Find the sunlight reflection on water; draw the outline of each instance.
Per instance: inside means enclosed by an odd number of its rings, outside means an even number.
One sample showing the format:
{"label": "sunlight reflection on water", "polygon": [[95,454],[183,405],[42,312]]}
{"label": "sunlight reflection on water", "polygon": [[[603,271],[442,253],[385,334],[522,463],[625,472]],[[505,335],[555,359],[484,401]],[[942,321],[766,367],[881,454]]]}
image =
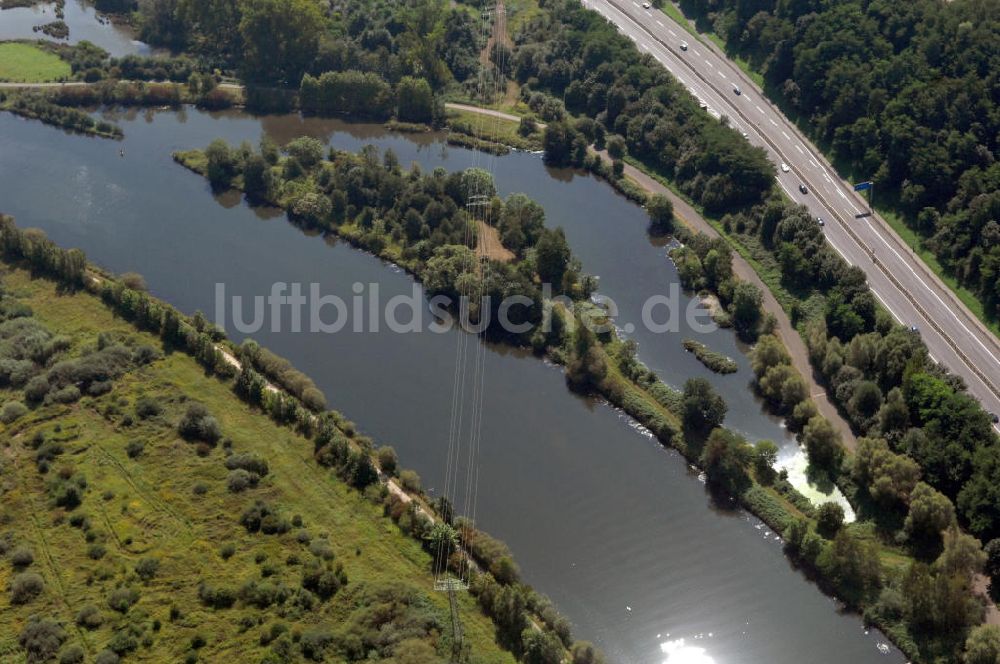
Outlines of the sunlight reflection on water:
{"label": "sunlight reflection on water", "polygon": [[661,649],[667,656],[663,664],[716,664],[715,660],[707,654],[704,648],[687,644],[684,638],[664,642],[660,644]]}

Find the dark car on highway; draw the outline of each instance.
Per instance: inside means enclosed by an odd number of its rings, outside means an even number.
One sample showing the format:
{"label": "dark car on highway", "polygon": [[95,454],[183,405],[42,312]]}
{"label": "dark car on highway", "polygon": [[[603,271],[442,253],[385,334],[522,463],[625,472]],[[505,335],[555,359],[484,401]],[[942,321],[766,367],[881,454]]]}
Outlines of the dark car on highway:
{"label": "dark car on highway", "polygon": [[799,188],[799,191],[803,194],[807,194],[808,190],[805,184],[800,184],[798,188]]}

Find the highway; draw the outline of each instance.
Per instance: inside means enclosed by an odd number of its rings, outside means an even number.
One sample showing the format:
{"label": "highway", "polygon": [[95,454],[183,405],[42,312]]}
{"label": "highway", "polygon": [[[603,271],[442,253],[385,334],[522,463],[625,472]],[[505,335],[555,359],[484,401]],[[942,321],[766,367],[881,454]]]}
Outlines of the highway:
{"label": "highway", "polygon": [[[933,358],[964,379],[971,394],[978,399],[989,413],[1000,413],[1000,343],[879,216],[856,217],[869,211],[867,201],[854,191],[851,184],[841,179],[819,150],[815,148],[742,71],[713,46],[705,45],[667,15],[633,0],[581,0],[585,6],[599,12],[639,46],[640,51],[651,54],[696,97],[707,106],[706,111],[717,118],[723,116],[753,144],[764,148],[776,166],[776,180],[791,200],[806,206],[815,218],[823,217],[826,239],[847,262],[863,269],[874,294],[901,325],[917,327]],[[807,193],[800,192],[800,185],[805,185]]]}

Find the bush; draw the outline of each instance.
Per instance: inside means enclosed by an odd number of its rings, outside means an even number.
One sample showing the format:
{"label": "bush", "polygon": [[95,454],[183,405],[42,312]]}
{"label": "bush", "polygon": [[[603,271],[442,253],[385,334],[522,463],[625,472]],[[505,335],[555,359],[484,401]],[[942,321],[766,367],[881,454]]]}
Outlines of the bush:
{"label": "bush", "polygon": [[0,411],[0,423],[9,424],[15,421],[27,413],[28,411],[27,407],[22,403],[17,401],[10,401],[5,403]]}
{"label": "bush", "polygon": [[81,393],[78,387],[74,385],[69,385],[53,392],[50,397],[53,403],[69,404],[78,401],[81,397]]}
{"label": "bush", "polygon": [[121,613],[125,613],[139,600],[139,593],[133,589],[124,586],[116,589],[108,596],[108,604],[110,608]]}
{"label": "bush", "polygon": [[221,430],[217,421],[202,404],[194,403],[189,406],[185,414],[178,424],[178,432],[185,439],[215,444],[221,436]]}
{"label": "bush", "polygon": [[32,572],[27,572],[16,575],[13,579],[10,586],[11,604],[24,604],[29,602],[36,598],[44,589],[44,583],[41,576]]}
{"label": "bush", "polygon": [[103,615],[97,607],[93,605],[87,605],[81,609],[76,615],[75,620],[76,624],[81,627],[90,630],[98,629],[103,623],[104,619]]}
{"label": "bush", "polygon": [[83,664],[85,657],[85,652],[81,646],[74,644],[63,649],[59,654],[59,664]]}
{"label": "bush", "polygon": [[149,557],[144,557],[135,565],[135,571],[139,578],[145,581],[148,581],[155,577],[159,569],[160,562],[157,558]]}
{"label": "bush", "polygon": [[269,471],[269,467],[267,461],[259,455],[254,453],[241,453],[232,455],[226,459],[225,464],[226,468],[230,470],[235,470],[240,469],[261,477],[268,475]]}
{"label": "bush", "polygon": [[106,553],[106,548],[102,544],[98,543],[94,543],[88,546],[87,553],[88,557],[94,560],[98,560],[104,557]]}
{"label": "bush", "polygon": [[325,651],[333,643],[333,635],[329,632],[320,628],[315,628],[307,631],[303,634],[300,640],[300,646],[302,653],[305,657],[314,661],[323,661],[325,658]]}
{"label": "bush", "polygon": [[255,473],[251,473],[245,470],[238,468],[230,472],[227,481],[227,487],[230,492],[235,493],[239,493],[249,488],[255,487],[259,480],[259,476]]}
{"label": "bush", "polygon": [[817,531],[825,538],[830,539],[835,536],[844,524],[844,511],[840,504],[830,502],[825,502],[817,509]]}
{"label": "bush", "polygon": [[419,475],[414,470],[404,470],[400,472],[399,478],[401,485],[408,491],[414,493],[419,493],[421,489],[421,483]]}
{"label": "bush", "polygon": [[119,656],[111,650],[102,650],[96,657],[93,664],[119,664],[120,660]]}
{"label": "bush", "polygon": [[215,588],[206,584],[203,582],[199,587],[198,595],[201,602],[207,606],[218,609],[226,609],[231,607],[236,601],[236,595],[232,590],[225,588]]}
{"label": "bush", "polygon": [[43,376],[35,376],[29,380],[24,389],[25,399],[31,403],[39,403],[44,399],[50,388],[47,378]]}
{"label": "bush", "polygon": [[30,548],[23,546],[17,546],[10,554],[10,559],[15,568],[24,568],[30,566],[34,560],[33,553]]}
{"label": "bush", "polygon": [[379,466],[384,473],[390,476],[396,475],[398,464],[398,458],[394,449],[389,446],[382,446],[377,451],[377,458]]}
{"label": "bush", "polygon": [[236,548],[234,544],[230,543],[225,543],[220,549],[219,555],[223,560],[227,560],[233,556],[236,552]]}
{"label": "bush", "polygon": [[160,415],[163,409],[159,402],[154,397],[141,397],[137,400],[134,408],[136,416],[143,420]]}
{"label": "bush", "polygon": [[27,653],[27,662],[44,662],[53,658],[67,638],[66,632],[61,625],[52,619],[33,616],[24,628],[19,637],[19,644]]}
{"label": "bush", "polygon": [[144,448],[144,442],[137,440],[133,440],[128,442],[125,449],[128,457],[134,459],[142,455]]}
{"label": "bush", "polygon": [[119,630],[115,631],[106,648],[119,656],[123,656],[137,649],[139,644],[135,636],[127,630]]}

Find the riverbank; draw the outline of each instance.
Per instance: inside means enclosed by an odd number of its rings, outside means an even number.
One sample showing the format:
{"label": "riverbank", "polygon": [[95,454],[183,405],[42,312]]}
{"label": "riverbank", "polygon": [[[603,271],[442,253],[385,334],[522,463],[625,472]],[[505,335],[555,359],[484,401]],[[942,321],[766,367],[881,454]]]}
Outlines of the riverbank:
{"label": "riverbank", "polygon": [[[323,468],[333,468],[342,483],[341,489],[355,488],[357,492],[341,491],[355,496],[346,507],[348,514],[380,514],[379,518],[390,517],[399,527],[399,533],[420,545],[424,552],[417,556],[404,547],[404,557],[409,563],[419,565],[425,577],[418,584],[423,588],[432,586],[433,550],[431,533],[445,526],[421,489],[416,475],[399,467],[394,453],[386,448],[376,448],[372,440],[358,433],[355,425],[336,412],[313,408],[314,415],[293,395],[288,394],[250,367],[245,359],[259,357],[264,350],[234,345],[196,316],[190,319],[179,314],[171,306],[156,300],[142,291],[134,291],[101,270],[87,265],[79,252],[63,252],[46,241],[35,244],[48,257],[75,256],[73,271],[52,274],[51,262],[36,252],[30,264],[36,273],[50,273],[30,280],[19,253],[25,245],[25,235],[4,218],[0,234],[4,249],[19,255],[15,261],[9,252],[4,259],[13,269],[6,280],[9,287],[22,298],[30,291],[30,304],[44,320],[73,326],[74,338],[79,338],[82,333],[120,335],[124,329],[151,347],[163,346],[182,353],[168,353],[170,367],[182,367],[189,374],[193,371],[200,375],[188,395],[180,399],[181,404],[196,397],[221,424],[222,433],[232,437],[222,441],[226,457],[234,452],[257,455],[254,469],[265,468],[251,484],[257,495],[276,501],[281,482],[296,477],[295,500],[303,498],[310,504],[310,508],[281,504],[281,513],[299,511],[311,523],[338,523],[337,559],[346,559],[347,554],[338,552],[353,547],[357,558],[374,547],[381,551],[396,545],[380,536],[378,548],[369,541],[357,542],[343,535],[348,517],[344,514],[319,516],[314,514],[317,505],[343,502],[335,496],[318,496],[314,490],[329,481]],[[468,550],[481,572],[475,575],[473,594],[476,599],[463,594],[461,601],[465,648],[477,653],[499,653],[493,629],[483,629],[477,602],[487,614],[495,617],[503,641],[514,637],[508,633],[511,619],[521,620],[540,636],[536,645],[551,653],[554,647],[562,658],[571,646],[568,625],[551,607],[549,602],[519,582],[517,570],[505,545],[476,530],[474,535],[464,536],[477,543]],[[501,587],[519,594],[523,604],[514,614],[499,618],[500,608],[492,599]],[[281,428],[285,435],[262,430],[259,421],[254,429],[252,452],[242,451],[244,425],[233,425],[233,421],[248,417],[267,422],[263,429]],[[127,415],[123,426],[132,430],[128,434],[144,439],[147,432],[159,441],[165,432],[148,431],[143,422],[148,416],[137,419]],[[192,477],[209,477],[203,470],[178,471],[174,466],[188,462],[182,457],[163,471],[173,474],[175,481],[190,482]],[[217,438],[207,442],[196,435],[191,442],[199,445],[193,459],[206,459],[198,463],[210,463]],[[139,396],[148,395],[149,369],[129,384]],[[150,552],[149,543],[130,536],[125,542],[127,552]],[[383,562],[378,569],[398,580],[410,578],[394,565]],[[31,413],[16,417],[18,432],[37,420]],[[362,559],[357,563],[348,562],[344,567],[350,581],[369,578],[352,572]],[[171,403],[179,400],[164,393],[159,383],[154,381],[156,398]],[[206,547],[197,542],[176,547],[177,552],[200,551]],[[157,543],[156,550],[173,559],[175,546]],[[441,628],[446,650],[451,647],[450,634],[444,634],[451,621],[442,620]],[[491,573],[499,563],[510,567],[494,581]],[[216,572],[212,580],[213,588],[225,583],[226,575]],[[288,446],[275,447],[271,442],[277,437],[288,437]],[[156,425],[167,419],[162,409],[149,423]],[[311,467],[307,471],[289,468],[293,456],[297,464]],[[86,398],[80,404],[86,408],[103,409],[100,403],[91,404]],[[447,610],[447,597],[437,593],[437,604]],[[233,476],[229,475],[230,493],[244,493],[247,488],[233,489]],[[290,534],[284,540],[302,543],[301,530],[294,539]],[[38,421],[50,422],[52,418],[46,409]],[[191,380],[174,378],[177,383],[187,388]],[[491,655],[490,661],[505,662],[509,658]],[[131,486],[150,479],[144,476],[142,480],[126,479]],[[205,602],[202,586],[195,589],[201,602]],[[122,390],[116,390],[110,399],[121,400]],[[234,407],[235,396],[239,396],[245,403]],[[144,450],[147,457],[156,454],[151,447]],[[171,496],[182,492],[175,487],[168,492]],[[172,482],[161,479],[158,484],[173,486]],[[65,317],[71,308],[75,313],[71,320]],[[544,617],[529,613],[544,610]],[[341,464],[352,463],[350,472]],[[152,367],[160,367],[154,355]],[[455,523],[459,531],[467,527]],[[107,323],[113,313],[114,324]],[[583,643],[578,647],[585,649],[590,645]],[[339,455],[346,455],[342,461],[337,461]],[[116,418],[109,421],[116,426]]]}

